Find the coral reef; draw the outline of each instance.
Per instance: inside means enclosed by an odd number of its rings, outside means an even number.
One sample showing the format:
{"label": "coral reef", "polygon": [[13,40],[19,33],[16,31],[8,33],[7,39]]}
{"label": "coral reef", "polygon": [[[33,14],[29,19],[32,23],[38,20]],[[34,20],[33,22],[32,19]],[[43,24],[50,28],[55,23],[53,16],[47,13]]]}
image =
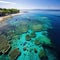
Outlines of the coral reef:
{"label": "coral reef", "polygon": [[48,60],[48,56],[47,58],[46,53],[44,50],[45,49],[40,49],[40,51],[38,55],[41,60]]}
{"label": "coral reef", "polygon": [[37,49],[35,48],[34,47],[34,52],[37,53],[38,53]]}
{"label": "coral reef", "polygon": [[30,28],[32,29],[30,30],[37,31],[42,31],[43,27],[43,25],[41,24],[32,24]]}
{"label": "coral reef", "polygon": [[36,39],[34,42],[35,45],[40,45],[40,40]]}
{"label": "coral reef", "polygon": [[37,38],[36,39],[40,41],[41,44],[47,45],[51,45],[52,44],[51,40],[47,37],[43,35]]}
{"label": "coral reef", "polygon": [[15,50],[10,51],[9,55],[10,59],[11,60],[16,60],[16,59],[20,54],[21,56],[21,53],[18,48],[13,49]]}
{"label": "coral reef", "polygon": [[[1,55],[0,56],[0,60],[8,60],[9,59],[10,60],[50,60],[51,55],[53,55],[52,51],[53,53],[55,49],[54,50],[54,46],[52,46],[52,42],[51,41],[48,37],[48,31],[47,31],[50,27],[51,29],[51,24],[48,18],[49,17],[45,17],[37,16],[40,14],[34,15],[36,14],[32,14],[31,17],[28,13],[27,15],[21,15],[16,17],[18,18],[14,17],[6,21],[8,23],[7,26],[1,27],[3,28],[0,32],[0,51]],[[51,53],[50,51],[51,48]],[[7,59],[5,58],[9,58]],[[30,16],[27,16],[28,15]]]}
{"label": "coral reef", "polygon": [[28,30],[28,26],[23,26],[25,25],[21,26],[18,26],[15,31],[16,34],[19,35],[20,35],[27,32]]}
{"label": "coral reef", "polygon": [[0,36],[0,53],[1,51],[4,55],[10,48],[10,46],[9,42],[6,37],[2,36]]}
{"label": "coral reef", "polygon": [[24,47],[23,50],[26,51],[27,49],[27,47]]}
{"label": "coral reef", "polygon": [[31,40],[31,36],[27,34],[26,37],[26,41],[30,41]]}
{"label": "coral reef", "polygon": [[10,41],[15,35],[15,31],[11,30],[10,30],[8,31],[7,32],[7,37]]}
{"label": "coral reef", "polygon": [[31,38],[35,38],[36,36],[35,32],[33,32],[30,34]]}
{"label": "coral reef", "polygon": [[20,31],[23,33],[27,32],[28,31],[28,27],[26,26],[22,26]]}

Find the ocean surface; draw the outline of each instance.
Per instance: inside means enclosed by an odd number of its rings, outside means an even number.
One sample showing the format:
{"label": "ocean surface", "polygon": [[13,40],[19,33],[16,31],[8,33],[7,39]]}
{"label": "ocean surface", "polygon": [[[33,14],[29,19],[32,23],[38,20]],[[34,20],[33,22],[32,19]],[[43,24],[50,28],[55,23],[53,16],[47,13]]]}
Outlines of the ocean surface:
{"label": "ocean surface", "polygon": [[2,25],[0,28],[0,60],[60,60],[59,58],[60,54],[60,11],[48,11],[32,10],[28,10],[28,11],[20,15],[19,15],[9,18],[6,20],[0,23],[0,25]]}

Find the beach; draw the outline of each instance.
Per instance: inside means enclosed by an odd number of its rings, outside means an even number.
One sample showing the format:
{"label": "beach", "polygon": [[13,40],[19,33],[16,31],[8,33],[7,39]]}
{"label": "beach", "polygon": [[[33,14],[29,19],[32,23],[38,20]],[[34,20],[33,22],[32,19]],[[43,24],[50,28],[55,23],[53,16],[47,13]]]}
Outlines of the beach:
{"label": "beach", "polygon": [[20,13],[12,14],[5,16],[0,17],[0,22],[4,21],[8,18],[18,15],[23,14],[23,12]]}
{"label": "beach", "polygon": [[23,14],[23,12],[19,12],[21,13],[12,14],[5,16],[0,17],[0,28],[7,25],[7,23],[5,22],[7,19],[12,17],[15,16]]}

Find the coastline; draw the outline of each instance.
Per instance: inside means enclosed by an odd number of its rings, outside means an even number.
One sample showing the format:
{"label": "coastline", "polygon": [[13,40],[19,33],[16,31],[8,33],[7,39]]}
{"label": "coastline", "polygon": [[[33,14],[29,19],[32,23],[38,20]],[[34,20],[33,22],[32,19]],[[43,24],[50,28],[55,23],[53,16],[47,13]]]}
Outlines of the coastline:
{"label": "coastline", "polygon": [[21,13],[12,14],[5,16],[0,17],[0,22],[2,22],[6,20],[6,19],[14,16],[23,14],[23,12],[19,12]]}

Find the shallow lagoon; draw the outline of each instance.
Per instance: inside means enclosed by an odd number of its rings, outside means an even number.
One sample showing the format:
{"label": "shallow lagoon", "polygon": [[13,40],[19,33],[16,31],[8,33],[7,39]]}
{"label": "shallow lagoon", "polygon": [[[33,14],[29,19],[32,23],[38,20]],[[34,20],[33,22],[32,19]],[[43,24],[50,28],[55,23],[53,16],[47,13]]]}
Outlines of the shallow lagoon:
{"label": "shallow lagoon", "polygon": [[[2,43],[0,45],[1,46],[3,47],[0,49],[1,54],[0,55],[0,60],[11,60],[12,57],[12,60],[16,59],[17,60],[58,60],[58,59],[57,55],[58,57],[57,51],[55,51],[56,49],[55,43],[56,45],[56,39],[55,41],[51,39],[53,38],[52,37],[55,37],[53,36],[51,37],[52,29],[53,31],[54,32],[53,28],[54,30],[54,24],[51,23],[55,22],[51,20],[55,20],[53,19],[57,18],[55,19],[59,18],[60,18],[59,15],[55,14],[57,15],[52,14],[39,12],[39,13],[35,11],[33,12],[24,13],[24,14],[13,17],[10,18],[3,22],[3,25],[5,22],[5,25],[0,28],[0,36],[2,36],[2,37],[0,40],[3,39],[5,42],[5,39],[6,38],[7,41],[9,41],[9,43],[8,43],[10,47],[10,49],[7,49],[9,50],[5,53],[3,53],[3,51],[5,52],[4,47],[6,46],[2,46],[3,40]],[[14,52],[19,52],[19,54],[15,53],[15,56],[14,54],[14,53],[13,53],[16,48],[19,48],[17,49],[19,50]],[[4,37],[6,37],[4,38],[3,37]],[[58,45],[58,42],[57,43]]]}

